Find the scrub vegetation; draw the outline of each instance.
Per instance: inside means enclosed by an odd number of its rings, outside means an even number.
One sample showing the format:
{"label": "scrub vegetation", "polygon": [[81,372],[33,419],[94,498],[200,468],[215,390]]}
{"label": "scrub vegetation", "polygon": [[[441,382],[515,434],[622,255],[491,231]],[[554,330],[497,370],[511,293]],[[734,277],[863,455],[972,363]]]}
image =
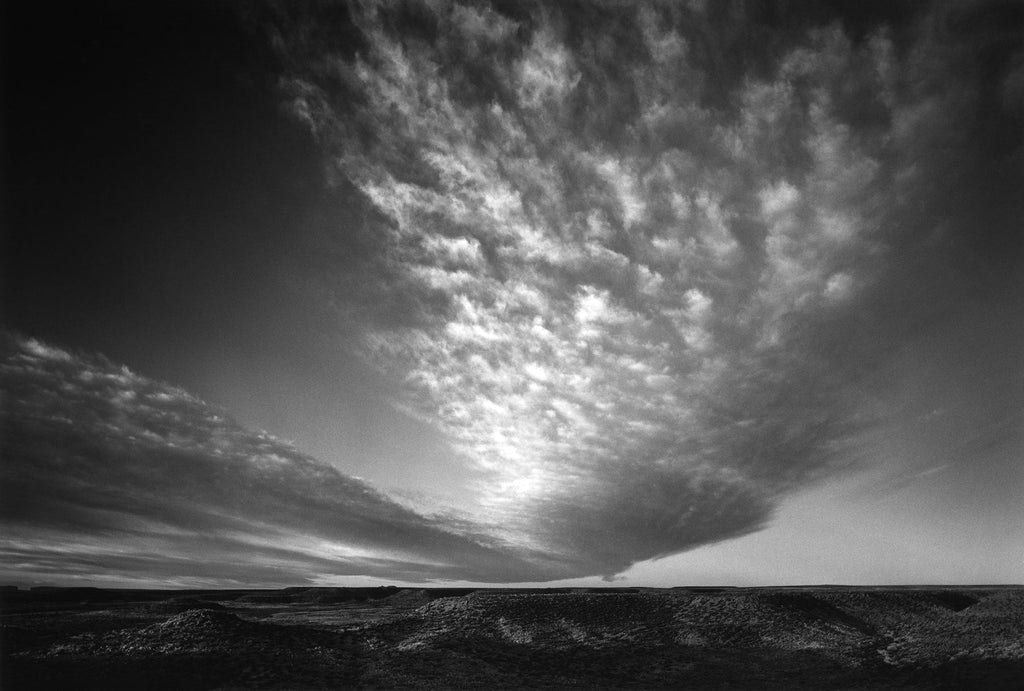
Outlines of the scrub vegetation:
{"label": "scrub vegetation", "polygon": [[533,589],[292,588],[274,591],[123,591],[88,589],[44,589],[6,591],[3,612],[3,688],[395,688],[535,687],[922,688],[1020,688],[1024,675],[1024,590],[1018,587],[892,588],[822,586],[805,588]]}

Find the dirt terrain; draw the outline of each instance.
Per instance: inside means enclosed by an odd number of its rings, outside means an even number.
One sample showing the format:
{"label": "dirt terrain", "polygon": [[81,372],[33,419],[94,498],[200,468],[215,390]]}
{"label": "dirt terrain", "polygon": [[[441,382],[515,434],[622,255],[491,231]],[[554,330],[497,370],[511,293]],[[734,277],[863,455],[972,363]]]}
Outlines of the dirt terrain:
{"label": "dirt terrain", "polygon": [[483,688],[498,687],[667,688],[1024,688],[1024,587],[926,588],[728,588],[487,590],[374,588],[296,588],[274,591],[125,591],[90,589],[4,590],[2,616],[2,689],[68,688],[233,689],[262,688]]}

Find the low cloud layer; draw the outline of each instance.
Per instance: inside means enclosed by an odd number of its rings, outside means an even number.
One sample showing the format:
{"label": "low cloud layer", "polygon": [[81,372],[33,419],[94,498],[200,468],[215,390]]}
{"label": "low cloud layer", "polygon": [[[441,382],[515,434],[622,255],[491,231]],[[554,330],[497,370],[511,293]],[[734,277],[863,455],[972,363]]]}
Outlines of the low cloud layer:
{"label": "low cloud layer", "polygon": [[464,578],[494,581],[513,573],[516,579],[559,575],[558,570],[472,530],[473,526],[455,519],[420,515],[398,504],[365,483],[306,456],[284,441],[242,428],[224,414],[178,388],[147,379],[100,357],[83,357],[34,340],[5,335],[0,363],[0,388],[5,394],[0,426],[3,447],[0,551],[6,567],[25,577],[111,576],[126,580],[230,584],[289,584],[298,580],[354,574],[409,580]]}

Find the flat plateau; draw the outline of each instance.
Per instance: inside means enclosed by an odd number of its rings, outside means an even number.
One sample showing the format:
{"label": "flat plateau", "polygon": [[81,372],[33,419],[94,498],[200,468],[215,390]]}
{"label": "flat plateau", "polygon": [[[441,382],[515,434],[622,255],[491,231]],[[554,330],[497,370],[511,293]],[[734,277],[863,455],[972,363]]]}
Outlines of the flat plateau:
{"label": "flat plateau", "polygon": [[4,690],[86,688],[209,689],[432,688],[699,688],[802,689],[953,688],[1024,689],[1024,586],[917,587],[858,587],[497,589],[387,588],[289,588],[281,590],[174,591],[67,588],[5,589],[2,594],[2,686]]}

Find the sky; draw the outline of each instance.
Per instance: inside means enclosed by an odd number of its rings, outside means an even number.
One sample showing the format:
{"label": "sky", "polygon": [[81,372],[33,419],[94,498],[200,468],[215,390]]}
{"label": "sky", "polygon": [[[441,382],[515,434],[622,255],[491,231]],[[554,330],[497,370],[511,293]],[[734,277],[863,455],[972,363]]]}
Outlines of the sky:
{"label": "sky", "polygon": [[105,0],[60,12],[29,5],[5,9],[4,230],[0,240],[0,581],[24,586],[247,587],[397,583],[625,585],[947,584],[1024,583],[1024,5],[1011,1],[918,2],[306,2],[131,3]]}

